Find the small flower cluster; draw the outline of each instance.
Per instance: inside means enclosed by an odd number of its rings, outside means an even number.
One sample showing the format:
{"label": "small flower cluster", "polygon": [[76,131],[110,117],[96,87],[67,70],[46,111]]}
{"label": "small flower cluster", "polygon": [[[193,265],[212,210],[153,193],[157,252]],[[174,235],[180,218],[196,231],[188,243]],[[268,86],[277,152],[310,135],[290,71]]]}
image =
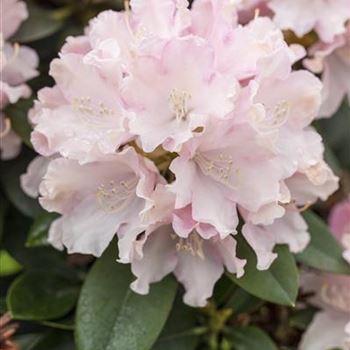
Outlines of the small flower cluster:
{"label": "small flower cluster", "polygon": [[350,0],[297,0],[237,0],[240,11],[240,20],[244,22],[251,18],[253,12],[258,10],[264,15],[270,16],[276,25],[283,30],[290,30],[300,38],[308,35],[312,37],[311,42],[314,42],[308,50],[309,57],[304,60],[305,67],[317,74],[321,74],[324,87],[322,93],[322,104],[319,115],[322,117],[330,117],[336,112],[345,96],[350,100]]}
{"label": "small flower cluster", "polygon": [[20,150],[21,141],[11,129],[10,121],[3,113],[4,108],[9,104],[16,103],[20,98],[29,97],[31,93],[30,88],[24,83],[28,80],[31,79],[37,75],[36,67],[38,66],[38,58],[36,53],[30,48],[24,46],[20,46],[16,43],[12,44],[6,41],[16,32],[22,21],[28,17],[27,9],[24,2],[15,0],[1,0],[0,54],[0,145],[1,159],[10,159],[16,157]]}
{"label": "small flower cluster", "polygon": [[243,275],[246,261],[236,256],[236,238],[238,222],[243,221],[242,234],[257,254],[257,269],[268,269],[276,257],[275,244],[287,244],[293,253],[301,252],[309,242],[307,226],[300,214],[300,209],[319,199],[325,199],[338,187],[338,180],[324,161],[322,139],[310,125],[317,115],[322,101],[322,84],[313,74],[305,70],[292,71],[292,65],[304,56],[305,50],[299,45],[287,45],[279,28],[268,18],[257,17],[245,25],[238,25],[237,9],[230,0],[196,0],[189,10],[187,0],[133,0],[124,12],[107,11],[92,20],[84,36],[68,38],[57,59],[52,62],[50,73],[57,85],[39,91],[39,98],[30,114],[33,125],[32,142],[35,148],[44,158],[35,159],[22,179],[23,188],[34,197],[38,192],[38,173],[44,174],[39,187],[41,205],[47,210],[62,214],[50,228],[50,242],[59,249],[100,256],[116,234],[118,238],[120,263],[132,263],[132,271],[137,278],[132,284],[132,290],[142,294],[148,293],[150,284],[173,272],[186,289],[184,300],[189,305],[204,306],[225,268],[239,277]]}

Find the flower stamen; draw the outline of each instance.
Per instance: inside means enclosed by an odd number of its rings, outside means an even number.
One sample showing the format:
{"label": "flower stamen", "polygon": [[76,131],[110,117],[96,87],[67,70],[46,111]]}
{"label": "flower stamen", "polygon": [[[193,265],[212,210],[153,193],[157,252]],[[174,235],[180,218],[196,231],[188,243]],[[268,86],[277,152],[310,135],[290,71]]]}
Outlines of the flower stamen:
{"label": "flower stamen", "polygon": [[112,180],[107,184],[101,184],[98,189],[96,195],[97,201],[101,209],[107,213],[115,213],[120,211],[129,205],[135,193],[135,189],[137,185],[137,181],[136,178],[129,181],[121,181],[118,183]]}
{"label": "flower stamen", "polygon": [[[230,182],[233,172],[233,160],[231,155],[219,154],[218,158],[212,159],[202,153],[197,153],[194,158],[194,160],[201,170],[205,176],[209,176],[221,183],[235,190],[237,187]],[[237,177],[239,174],[239,167],[235,171]]]}
{"label": "flower stamen", "polygon": [[176,120],[180,122],[181,121],[186,118],[189,109],[188,106],[188,101],[192,98],[191,94],[186,91],[182,90],[179,90],[174,88],[171,92],[169,98],[169,103],[171,112],[175,115]]}
{"label": "flower stamen", "polygon": [[[193,257],[198,257],[204,261],[205,257],[203,249],[203,240],[196,232],[192,232],[189,236],[188,238],[179,238],[177,243],[176,244],[176,249],[178,252],[182,251],[190,253]],[[178,236],[173,236],[174,239]]]}

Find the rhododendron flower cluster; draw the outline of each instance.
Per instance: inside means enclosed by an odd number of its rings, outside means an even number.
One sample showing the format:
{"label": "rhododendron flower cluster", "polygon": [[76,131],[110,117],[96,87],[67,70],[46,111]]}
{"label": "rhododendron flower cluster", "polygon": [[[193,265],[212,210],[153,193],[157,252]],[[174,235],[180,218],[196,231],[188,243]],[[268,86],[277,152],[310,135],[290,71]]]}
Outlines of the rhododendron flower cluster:
{"label": "rhododendron flower cluster", "polygon": [[323,159],[322,139],[310,125],[318,113],[322,100],[322,85],[319,79],[306,70],[292,71],[292,65],[306,54],[300,45],[287,46],[280,29],[268,18],[257,17],[244,26],[238,25],[235,5],[227,0],[196,0],[189,10],[187,0],[172,0],[156,1],[132,0],[125,12],[106,11],[91,21],[83,36],[68,38],[57,59],[52,62],[50,72],[56,83],[55,87],[43,89],[29,117],[34,126],[32,141],[35,148],[45,159],[37,159],[22,179],[23,186],[32,196],[37,193],[37,182],[33,179],[39,167],[45,174],[39,187],[40,201],[44,209],[62,214],[50,228],[50,242],[57,248],[67,247],[69,252],[89,253],[99,257],[117,234],[120,263],[131,263],[136,280],[130,285],[135,292],[148,294],[150,284],[173,272],[185,288],[184,302],[196,306],[204,306],[211,295],[215,284],[225,269],[239,277],[244,274],[245,260],[237,257],[235,236],[239,222],[243,221],[242,233],[257,255],[257,269],[267,270],[277,256],[274,250],[275,244],[287,244],[293,253],[301,252],[310,241],[306,226],[299,209],[319,199],[326,199],[338,187],[338,180]]}
{"label": "rhododendron flower cluster", "polygon": [[[312,299],[313,304],[322,309],[314,318],[311,324],[303,336],[300,346],[300,350],[322,350],[326,348],[332,348],[349,349],[350,345],[350,276],[336,275],[321,273],[317,274],[308,272],[303,277],[303,287],[306,291],[317,292]],[[331,231],[345,249],[344,258],[350,263],[350,200],[346,200],[335,205],[331,211],[329,221]]]}
{"label": "rhododendron flower cluster", "polygon": [[330,1],[324,0],[262,0],[238,1],[237,6],[240,11],[240,21],[245,22],[252,18],[254,11],[260,11],[263,15],[271,17],[276,25],[283,30],[290,30],[300,38],[309,35],[315,36],[313,45],[309,48],[308,52],[309,58],[304,60],[305,66],[313,72],[317,74],[322,74],[322,80],[324,84],[322,95],[322,105],[319,114],[322,118],[331,116],[336,112],[345,96],[350,100],[350,0],[334,0]]}
{"label": "rhododendron flower cluster", "polygon": [[19,153],[21,141],[11,129],[9,119],[4,115],[3,111],[6,106],[17,102],[20,98],[29,97],[31,93],[30,88],[24,83],[28,80],[36,76],[37,74],[36,68],[38,64],[38,58],[36,53],[30,48],[7,42],[17,30],[23,20],[28,17],[27,7],[23,1],[11,0],[1,0],[1,15],[0,42],[0,72],[1,76],[0,81],[0,124],[1,144],[0,149],[1,155],[1,159],[10,159],[15,157]]}

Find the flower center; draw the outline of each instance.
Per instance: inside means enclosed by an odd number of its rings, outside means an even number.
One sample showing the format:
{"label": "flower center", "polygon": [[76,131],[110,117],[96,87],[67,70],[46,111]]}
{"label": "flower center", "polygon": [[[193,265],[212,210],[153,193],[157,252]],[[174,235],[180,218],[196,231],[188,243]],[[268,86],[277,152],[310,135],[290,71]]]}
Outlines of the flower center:
{"label": "flower center", "polygon": [[133,198],[135,193],[135,189],[137,185],[137,181],[136,176],[134,179],[127,181],[121,181],[118,183],[111,181],[107,184],[101,184],[98,188],[96,194],[96,198],[99,205],[101,209],[107,213],[115,213],[120,211],[130,204]]}
{"label": "flower center", "polygon": [[239,174],[239,169],[233,170],[233,160],[231,155],[226,155],[221,153],[215,158],[210,158],[202,153],[197,153],[194,158],[194,160],[201,170],[204,175],[212,177],[215,180],[233,189],[237,189],[237,186],[232,183],[233,177],[232,178],[233,173]]}
{"label": "flower center", "polygon": [[109,108],[108,109],[102,101],[97,104],[93,103],[90,97],[75,97],[73,100],[73,110],[80,112],[80,115],[85,123],[91,124],[98,127],[98,126],[103,127],[102,122],[106,120],[102,117],[108,117],[114,114],[113,110]]}
{"label": "flower center", "polygon": [[171,111],[175,116],[176,121],[181,121],[186,118],[189,109],[188,107],[188,103],[191,98],[191,94],[186,91],[182,90],[179,90],[174,88],[171,92],[169,98],[169,106]]}
{"label": "flower center", "polygon": [[178,238],[175,234],[172,238],[178,240],[176,244],[176,249],[178,252],[182,251],[190,253],[193,257],[198,257],[204,261],[205,257],[203,249],[203,240],[196,232],[192,232],[189,236],[188,238]]}

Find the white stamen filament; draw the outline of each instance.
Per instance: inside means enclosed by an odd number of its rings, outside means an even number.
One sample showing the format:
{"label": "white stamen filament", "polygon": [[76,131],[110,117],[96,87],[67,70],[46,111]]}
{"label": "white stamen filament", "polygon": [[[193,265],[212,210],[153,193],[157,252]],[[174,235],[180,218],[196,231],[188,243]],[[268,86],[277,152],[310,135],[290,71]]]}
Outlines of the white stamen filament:
{"label": "white stamen filament", "polygon": [[177,89],[173,89],[170,94],[169,99],[169,106],[172,113],[174,114],[177,121],[181,121],[186,118],[189,109],[188,107],[188,103],[191,98],[191,94],[186,91],[179,90]]}
{"label": "white stamen filament", "polygon": [[[219,154],[218,158],[212,159],[202,153],[197,153],[194,158],[194,160],[201,170],[204,175],[212,177],[215,180],[233,189],[237,189],[237,186],[231,183],[233,170],[233,160],[231,155]],[[235,173],[238,177],[239,173],[239,168],[236,168]]]}
{"label": "white stamen filament", "polygon": [[101,123],[106,120],[102,117],[107,117],[114,114],[113,110],[105,106],[103,102],[96,103],[98,104],[93,103],[90,97],[77,97],[73,99],[73,109],[79,112],[82,117],[83,121],[96,126],[103,126]]}

